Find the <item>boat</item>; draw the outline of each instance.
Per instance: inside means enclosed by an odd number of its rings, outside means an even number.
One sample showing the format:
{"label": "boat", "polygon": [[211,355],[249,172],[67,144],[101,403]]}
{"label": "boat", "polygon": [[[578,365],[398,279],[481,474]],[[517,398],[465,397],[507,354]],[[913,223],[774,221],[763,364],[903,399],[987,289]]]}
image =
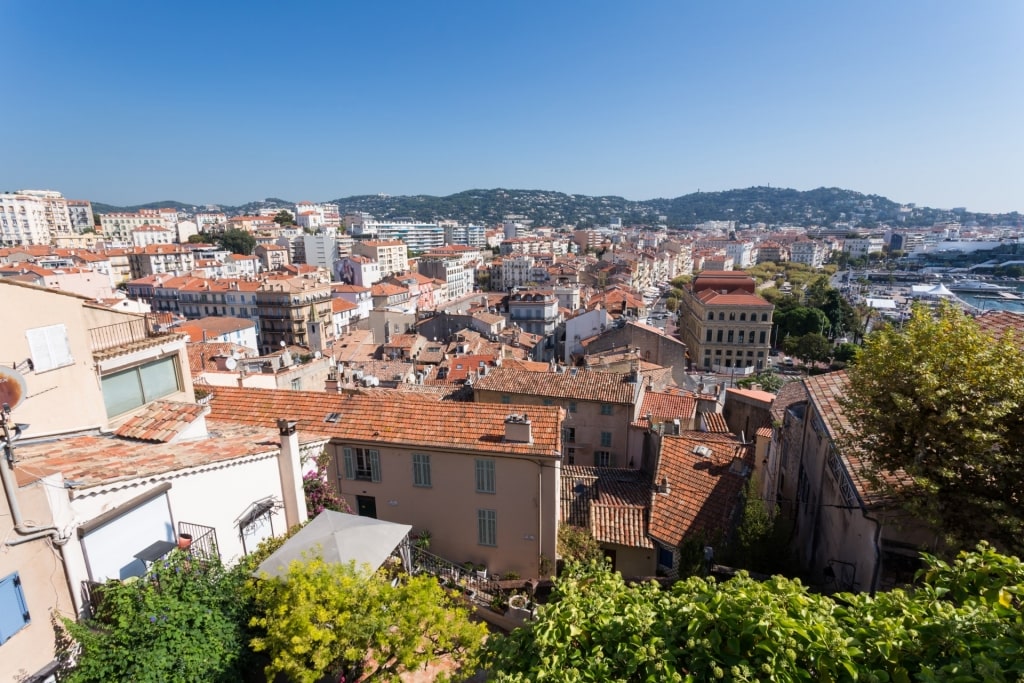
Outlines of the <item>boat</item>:
{"label": "boat", "polygon": [[980,281],[975,281],[952,282],[946,287],[951,291],[955,293],[980,294],[992,294],[1000,292],[1013,292],[1014,288],[988,282]]}

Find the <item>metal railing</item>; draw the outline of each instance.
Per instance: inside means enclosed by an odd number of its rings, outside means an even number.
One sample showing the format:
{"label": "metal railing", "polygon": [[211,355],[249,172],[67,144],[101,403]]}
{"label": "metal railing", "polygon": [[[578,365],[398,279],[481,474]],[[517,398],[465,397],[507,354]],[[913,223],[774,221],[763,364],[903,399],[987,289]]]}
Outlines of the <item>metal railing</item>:
{"label": "metal railing", "polygon": [[482,577],[480,572],[468,570],[464,567],[413,545],[412,550],[412,573],[427,573],[433,575],[446,586],[455,589],[461,589],[468,599],[481,606],[489,606],[497,591],[496,581],[489,577]]}
{"label": "metal railing", "polygon": [[192,537],[192,541],[188,551],[193,555],[205,559],[219,558],[219,550],[215,528],[197,524],[184,522],[179,522],[178,527],[179,535],[184,534],[188,534]]}
{"label": "metal railing", "polygon": [[90,343],[92,352],[98,352],[136,342],[143,341],[148,338],[162,335],[157,330],[155,317],[146,315],[122,322],[89,329]]}

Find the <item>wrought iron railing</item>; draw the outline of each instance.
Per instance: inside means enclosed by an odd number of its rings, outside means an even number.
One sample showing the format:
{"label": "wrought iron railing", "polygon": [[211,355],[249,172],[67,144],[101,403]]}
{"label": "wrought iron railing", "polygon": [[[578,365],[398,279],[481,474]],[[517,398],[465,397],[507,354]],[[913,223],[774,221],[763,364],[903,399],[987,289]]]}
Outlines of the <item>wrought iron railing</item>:
{"label": "wrought iron railing", "polygon": [[148,315],[136,318],[121,322],[89,329],[91,351],[98,352],[139,341],[143,341],[148,338],[161,335],[156,328],[156,319]]}
{"label": "wrought iron railing", "polygon": [[467,570],[463,565],[459,565],[446,559],[414,546],[412,550],[412,573],[427,573],[433,575],[446,586],[455,589],[462,590],[466,597],[477,604],[483,606],[489,606],[497,591],[496,582],[491,578],[482,576],[483,572]]}
{"label": "wrought iron railing", "polygon": [[179,537],[183,534],[189,534],[192,539],[189,551],[192,555],[205,559],[219,558],[219,550],[215,528],[197,524],[184,522],[178,522]]}

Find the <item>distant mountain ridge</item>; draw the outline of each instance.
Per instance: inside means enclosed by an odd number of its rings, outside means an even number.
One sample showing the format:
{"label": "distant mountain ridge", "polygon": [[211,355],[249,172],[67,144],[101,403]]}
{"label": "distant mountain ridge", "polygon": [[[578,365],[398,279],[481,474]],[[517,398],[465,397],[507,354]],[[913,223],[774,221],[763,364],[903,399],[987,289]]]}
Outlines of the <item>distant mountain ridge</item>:
{"label": "distant mountain ridge", "polygon": [[[328,200],[339,205],[342,214],[355,211],[367,212],[380,219],[408,218],[419,221],[449,219],[475,224],[493,225],[511,215],[534,221],[534,225],[607,225],[612,218],[621,218],[624,224],[657,224],[662,216],[669,226],[685,226],[711,220],[733,220],[739,223],[791,224],[805,226],[830,224],[844,220],[867,226],[886,221],[896,221],[900,214],[901,205],[887,198],[838,188],[819,188],[807,191],[768,187],[752,187],[718,192],[698,192],[678,197],[634,201],[615,196],[590,196],[541,190],[473,189],[442,197],[423,195],[404,196],[360,195]],[[986,214],[916,207],[901,216],[905,225],[928,225],[941,220],[975,220],[982,224],[1006,222],[1021,224],[1021,213]],[[202,210],[197,206],[174,201],[164,201],[146,204],[120,207],[95,202],[93,206],[96,213],[135,211],[145,208],[174,208],[187,211]],[[291,208],[295,203],[277,197],[238,206],[219,206],[220,210],[230,214],[251,213],[264,208]]]}

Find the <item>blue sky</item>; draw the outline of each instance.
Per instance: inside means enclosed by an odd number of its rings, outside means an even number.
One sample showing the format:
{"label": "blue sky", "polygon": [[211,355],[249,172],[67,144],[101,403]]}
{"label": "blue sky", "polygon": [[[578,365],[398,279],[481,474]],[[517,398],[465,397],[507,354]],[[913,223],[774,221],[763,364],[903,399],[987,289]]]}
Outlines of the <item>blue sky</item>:
{"label": "blue sky", "polygon": [[0,4],[0,64],[4,65],[6,91],[0,111],[0,190],[55,188],[67,196],[124,205],[159,200],[235,204],[271,196],[319,201],[365,193],[444,195],[472,188],[525,188],[642,199],[766,184],[804,189],[837,186],[925,205],[987,211],[1024,210],[1024,3],[1013,0],[920,0],[841,2],[530,1],[344,2],[334,0],[157,2],[3,0]]}

